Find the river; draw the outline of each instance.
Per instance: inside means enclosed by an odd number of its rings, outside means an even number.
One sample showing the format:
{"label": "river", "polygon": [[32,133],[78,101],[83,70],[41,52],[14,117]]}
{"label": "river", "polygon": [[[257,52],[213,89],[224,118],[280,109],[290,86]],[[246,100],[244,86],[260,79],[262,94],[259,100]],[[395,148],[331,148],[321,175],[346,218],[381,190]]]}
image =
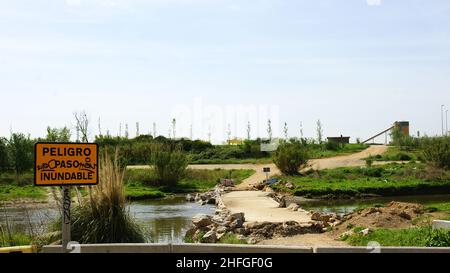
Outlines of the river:
{"label": "river", "polygon": [[[184,235],[187,230],[192,224],[191,220],[193,216],[200,213],[212,215],[215,211],[215,205],[207,205],[203,206],[199,204],[186,202],[184,196],[175,196],[175,197],[159,200],[153,200],[129,203],[128,208],[130,212],[146,231],[148,236],[153,243],[182,243]],[[21,230],[25,230],[37,233],[41,232],[48,222],[58,217],[59,213],[57,210],[44,207],[7,207],[5,208],[0,208],[0,224],[4,225],[8,222],[17,229]]]}
{"label": "river", "polygon": [[[128,208],[130,212],[145,229],[152,242],[157,243],[182,243],[185,232],[191,225],[191,220],[194,215],[201,213],[210,215],[214,214],[215,206],[211,205],[202,206],[199,204],[186,202],[184,196],[176,196],[172,198],[129,203]],[[386,204],[392,201],[396,201],[418,203],[425,205],[440,202],[450,202],[450,195],[425,195],[419,196],[382,197],[378,198],[364,199],[334,200],[312,200],[300,202],[301,207],[307,210],[322,211],[322,212],[342,214],[351,213],[361,206],[369,206],[379,204]],[[0,208],[0,224],[4,225],[7,221],[14,226],[23,229],[30,231],[38,232],[51,220],[56,218],[59,213],[57,210],[43,207],[31,207],[26,208],[14,207]]]}

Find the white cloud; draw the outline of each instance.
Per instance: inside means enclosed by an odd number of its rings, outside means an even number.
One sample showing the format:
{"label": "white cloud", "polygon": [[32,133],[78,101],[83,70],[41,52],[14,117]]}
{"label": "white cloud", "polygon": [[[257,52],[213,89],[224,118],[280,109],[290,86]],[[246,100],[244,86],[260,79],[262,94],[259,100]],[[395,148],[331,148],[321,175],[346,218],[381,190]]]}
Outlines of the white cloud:
{"label": "white cloud", "polygon": [[380,6],[382,4],[382,0],[366,0],[367,4],[370,6]]}

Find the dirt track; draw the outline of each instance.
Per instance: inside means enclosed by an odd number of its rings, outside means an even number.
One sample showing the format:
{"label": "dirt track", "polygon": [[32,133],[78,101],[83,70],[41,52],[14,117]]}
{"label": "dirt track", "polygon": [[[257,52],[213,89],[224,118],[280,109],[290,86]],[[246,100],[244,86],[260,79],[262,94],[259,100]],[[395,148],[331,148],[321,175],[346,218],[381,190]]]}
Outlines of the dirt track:
{"label": "dirt track", "polygon": [[[252,166],[256,167],[256,173],[252,176],[245,180],[235,188],[238,190],[224,195],[222,199],[227,208],[233,212],[244,212],[248,222],[262,222],[266,221],[273,222],[296,221],[302,223],[312,221],[307,212],[301,210],[296,212],[283,208],[277,208],[277,203],[270,198],[268,198],[266,193],[258,191],[251,191],[254,185],[264,180],[266,176],[263,171],[263,167],[271,166],[271,175],[279,174],[279,171],[273,163],[268,165],[245,165],[247,168]],[[383,153],[387,150],[387,146],[372,146],[361,152],[349,155],[330,158],[311,160],[308,164],[314,169],[322,169],[353,166],[363,166],[365,162],[363,158]]]}

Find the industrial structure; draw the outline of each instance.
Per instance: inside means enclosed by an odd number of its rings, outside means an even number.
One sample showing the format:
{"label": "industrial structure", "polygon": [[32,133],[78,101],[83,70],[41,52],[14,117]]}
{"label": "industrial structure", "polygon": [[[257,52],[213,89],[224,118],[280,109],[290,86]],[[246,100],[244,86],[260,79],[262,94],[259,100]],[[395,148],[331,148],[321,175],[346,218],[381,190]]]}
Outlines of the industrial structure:
{"label": "industrial structure", "polygon": [[388,132],[392,131],[393,129],[397,129],[401,132],[402,132],[404,136],[409,136],[410,134],[410,125],[409,121],[396,121],[391,127],[377,134],[362,142],[362,143],[366,143],[384,134],[385,134],[385,142],[387,145],[387,136]]}

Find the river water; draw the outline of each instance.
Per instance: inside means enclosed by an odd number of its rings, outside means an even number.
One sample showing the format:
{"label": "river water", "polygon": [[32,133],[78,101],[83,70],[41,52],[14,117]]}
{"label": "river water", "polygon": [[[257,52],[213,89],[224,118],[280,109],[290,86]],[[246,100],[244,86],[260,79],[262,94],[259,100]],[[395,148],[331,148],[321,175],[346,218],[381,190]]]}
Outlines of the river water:
{"label": "river water", "polygon": [[[191,220],[194,215],[201,213],[213,215],[216,208],[212,205],[201,206],[200,204],[186,202],[184,196],[176,196],[176,197],[160,200],[154,200],[130,203],[128,206],[130,212],[145,229],[152,242],[157,243],[182,243],[184,235],[187,230],[191,225]],[[361,206],[381,204],[386,204],[392,201],[412,202],[427,205],[438,202],[450,202],[450,195],[425,195],[421,196],[381,197],[380,198],[349,200],[329,200],[303,201],[299,204],[304,209],[331,213],[343,214],[350,213]],[[59,213],[57,210],[43,207],[29,207],[27,208],[9,207],[7,208],[0,208],[0,224],[4,225],[7,221],[14,226],[23,229],[39,232],[40,227],[44,227],[47,222],[58,217]]]}
{"label": "river water", "polygon": [[[203,206],[199,204],[186,202],[184,196],[175,196],[175,197],[159,200],[153,200],[129,203],[128,207],[129,211],[144,228],[153,243],[182,243],[184,235],[187,230],[192,224],[192,217],[199,213],[212,215],[215,211],[215,205],[207,205]],[[5,225],[7,221],[11,226],[21,230],[25,230],[38,233],[43,229],[49,221],[55,219],[59,216],[59,212],[54,209],[42,207],[9,207],[5,208],[0,208],[0,224]]]}

